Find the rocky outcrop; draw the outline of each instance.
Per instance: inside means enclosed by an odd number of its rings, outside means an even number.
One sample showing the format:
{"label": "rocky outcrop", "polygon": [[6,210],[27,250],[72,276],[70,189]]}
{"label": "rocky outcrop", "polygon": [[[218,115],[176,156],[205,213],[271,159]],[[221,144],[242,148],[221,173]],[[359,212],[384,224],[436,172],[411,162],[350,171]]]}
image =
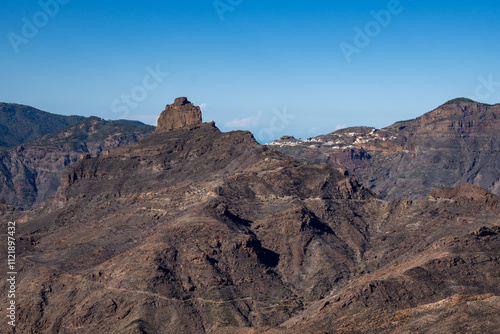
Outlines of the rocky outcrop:
{"label": "rocky outcrop", "polygon": [[182,128],[189,126],[201,124],[202,120],[201,110],[199,106],[195,106],[185,97],[180,97],[175,99],[174,103],[166,106],[165,110],[161,114],[158,120],[156,132],[159,133]]}

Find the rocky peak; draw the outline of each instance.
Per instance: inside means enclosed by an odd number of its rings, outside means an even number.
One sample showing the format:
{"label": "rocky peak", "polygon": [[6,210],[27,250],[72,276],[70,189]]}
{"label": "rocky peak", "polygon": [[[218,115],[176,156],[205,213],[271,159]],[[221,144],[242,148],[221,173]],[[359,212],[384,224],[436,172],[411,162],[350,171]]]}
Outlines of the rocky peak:
{"label": "rocky peak", "polygon": [[174,100],[174,105],[177,106],[182,106],[187,104],[191,104],[191,102],[186,98],[188,97],[179,97]]}
{"label": "rocky peak", "polygon": [[198,106],[194,106],[186,97],[180,97],[175,99],[174,103],[166,106],[165,110],[161,114],[159,118],[156,131],[157,133],[170,131],[181,128],[202,123],[201,109]]}
{"label": "rocky peak", "polygon": [[441,106],[449,105],[453,105],[470,104],[477,104],[479,103],[475,101],[468,98],[460,97],[462,98],[456,98],[448,101]]}

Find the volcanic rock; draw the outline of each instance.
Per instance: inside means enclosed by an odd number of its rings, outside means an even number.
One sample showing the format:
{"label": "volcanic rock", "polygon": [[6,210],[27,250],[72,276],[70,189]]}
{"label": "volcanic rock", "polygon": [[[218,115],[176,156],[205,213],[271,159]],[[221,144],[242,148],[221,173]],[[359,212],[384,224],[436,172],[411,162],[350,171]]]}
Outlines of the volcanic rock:
{"label": "volcanic rock", "polygon": [[468,184],[465,184],[460,186],[451,188],[447,188],[442,190],[436,190],[431,193],[431,198],[435,198],[439,201],[449,201],[455,203],[458,205],[462,205],[466,202],[470,202],[487,203],[488,206],[493,209],[496,208],[500,208],[500,197],[493,194],[477,186]]}
{"label": "volcanic rock", "polygon": [[158,133],[169,131],[176,129],[182,128],[193,125],[197,125],[202,123],[202,118],[201,111],[200,107],[195,106],[185,97],[180,97],[175,99],[174,103],[170,105],[167,105],[165,109],[161,114],[158,120],[158,125],[156,131]]}

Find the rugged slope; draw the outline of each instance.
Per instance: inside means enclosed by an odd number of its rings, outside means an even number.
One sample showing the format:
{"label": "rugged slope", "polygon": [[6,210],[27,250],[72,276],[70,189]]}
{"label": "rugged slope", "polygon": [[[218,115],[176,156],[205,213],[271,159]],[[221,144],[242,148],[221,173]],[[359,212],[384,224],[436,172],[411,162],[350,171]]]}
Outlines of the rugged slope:
{"label": "rugged slope", "polygon": [[0,148],[11,147],[26,143],[32,141],[45,135],[62,129],[68,126],[74,125],[84,120],[86,117],[76,116],[66,116],[53,114],[46,112],[24,105],[8,103],[0,103]]}
{"label": "rugged slope", "polygon": [[337,290],[299,317],[288,322],[289,327],[297,327],[296,333],[324,330],[330,333],[405,333],[463,333],[498,332],[499,285],[500,287],[500,198],[478,187],[467,185],[434,193],[429,199],[412,202],[398,200],[386,203],[379,215],[384,219],[370,226],[371,240],[362,262],[357,269],[359,275],[345,286]]}
{"label": "rugged slope", "polygon": [[413,202],[396,200],[372,207],[374,214],[368,229],[370,237],[367,249],[348,282],[334,287],[329,295],[313,303],[303,312],[275,328],[264,327],[244,330],[232,327],[222,329],[220,333],[387,333],[498,333],[500,299],[499,295],[500,277],[500,198],[476,186],[466,185],[435,192],[430,198]]}
{"label": "rugged slope", "polygon": [[416,119],[397,123],[382,129],[359,127],[340,130],[330,134],[306,140],[298,140],[288,137],[275,141],[270,146],[280,151],[311,163],[326,162],[336,167],[345,168],[356,176],[362,184],[372,189],[384,199],[406,198],[411,199],[423,198],[431,193],[432,189],[440,189],[465,183],[478,185],[496,194],[500,194],[500,135],[500,104],[492,105],[483,104],[466,99],[457,99],[448,102],[436,109]]}
{"label": "rugged slope", "polygon": [[76,161],[86,154],[97,156],[101,154],[103,150],[110,148],[133,143],[149,135],[154,131],[154,127],[145,125],[141,123],[133,123],[126,121],[107,121],[94,117],[90,117],[77,124],[49,134],[13,149],[0,153],[0,196],[9,204],[25,209],[30,209],[42,202],[54,194],[60,183],[60,176],[64,167]]}
{"label": "rugged slope", "polygon": [[[214,124],[195,121],[170,131],[159,131],[132,145],[107,150],[99,157],[87,157],[65,168],[57,194],[30,213],[13,212],[6,208],[2,221],[17,218],[19,232],[19,318],[18,331],[25,333],[209,333],[280,332],[301,333],[381,330],[399,328],[390,320],[404,311],[424,317],[421,304],[436,305],[432,310],[441,316],[439,305],[450,302],[456,312],[443,314],[450,323],[469,311],[467,323],[479,326],[490,305],[496,306],[499,282],[498,230],[500,209],[499,198],[478,187],[470,186],[444,190],[420,201],[381,201],[344,171],[325,164],[307,165],[258,144],[249,132],[221,133]],[[382,312],[378,324],[372,316],[380,308]],[[4,293],[8,284],[2,279]]]}
{"label": "rugged slope", "polygon": [[[336,283],[348,280],[350,269],[364,251],[366,223],[355,212],[354,203],[375,200],[371,192],[359,186],[354,179],[328,165],[302,166],[292,159],[259,145],[249,132],[221,133],[211,122],[166,132],[159,131],[136,144],[109,150],[100,157],[84,159],[69,167],[62,175],[62,184],[54,198],[43,204],[21,224],[23,271],[19,287],[25,291],[26,299],[21,300],[19,329],[24,330],[37,328],[38,332],[52,331],[134,333],[206,332],[223,325],[255,325],[280,323],[302,308],[305,302],[324,296]],[[320,219],[316,213],[324,204],[337,214]],[[39,301],[28,296],[42,296]]]}

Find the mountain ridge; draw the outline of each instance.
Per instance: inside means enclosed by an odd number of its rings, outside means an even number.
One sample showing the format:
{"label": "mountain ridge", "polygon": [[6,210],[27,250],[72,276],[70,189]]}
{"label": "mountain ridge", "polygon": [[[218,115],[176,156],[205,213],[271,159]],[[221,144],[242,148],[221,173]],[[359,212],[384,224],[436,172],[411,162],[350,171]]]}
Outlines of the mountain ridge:
{"label": "mountain ridge", "polygon": [[[483,321],[485,316],[496,317],[487,310],[499,305],[500,270],[498,253],[500,198],[476,186],[466,185],[440,191],[420,200],[380,200],[345,170],[326,164],[307,164],[258,144],[248,131],[221,132],[213,123],[192,124],[190,120],[177,119],[178,128],[156,132],[131,145],[106,149],[99,157],[88,156],[66,167],[56,194],[31,212],[4,212],[2,221],[16,220],[18,224],[20,273],[19,282],[19,331],[85,333],[316,333],[392,331],[399,329],[413,330],[426,320],[425,304],[437,319],[448,317],[453,322],[435,320],[432,324],[440,330],[475,328],[485,331],[495,330],[494,324]],[[438,307],[443,304],[452,306],[453,315]],[[470,302],[476,313],[466,307]]]}
{"label": "mountain ridge", "polygon": [[0,147],[7,148],[16,146],[36,139],[42,136],[61,129],[67,126],[73,125],[83,120],[86,117],[78,116],[64,116],[43,111],[29,106],[12,103],[0,103]]}
{"label": "mountain ridge", "polygon": [[22,144],[11,148],[6,148],[0,155],[0,196],[9,204],[22,209],[30,209],[41,203],[54,194],[60,182],[60,175],[64,167],[88,154],[95,156],[99,155],[108,148],[132,143],[148,135],[154,131],[154,127],[135,122],[121,121],[106,121],[97,117],[88,117],[83,119],[75,124],[62,127],[50,133],[40,136]]}
{"label": "mountain ridge", "polygon": [[429,195],[433,188],[439,189],[464,183],[476,184],[495,193],[500,195],[500,181],[498,177],[500,169],[499,138],[497,134],[500,128],[500,104],[488,105],[467,99],[459,98],[447,102],[435,109],[411,120],[397,122],[384,128],[357,127],[347,128],[306,140],[289,139],[285,137],[267,145],[309,163],[327,162],[336,167],[345,168],[358,177],[361,183],[380,194],[381,198],[388,199],[402,198],[415,199]]}

